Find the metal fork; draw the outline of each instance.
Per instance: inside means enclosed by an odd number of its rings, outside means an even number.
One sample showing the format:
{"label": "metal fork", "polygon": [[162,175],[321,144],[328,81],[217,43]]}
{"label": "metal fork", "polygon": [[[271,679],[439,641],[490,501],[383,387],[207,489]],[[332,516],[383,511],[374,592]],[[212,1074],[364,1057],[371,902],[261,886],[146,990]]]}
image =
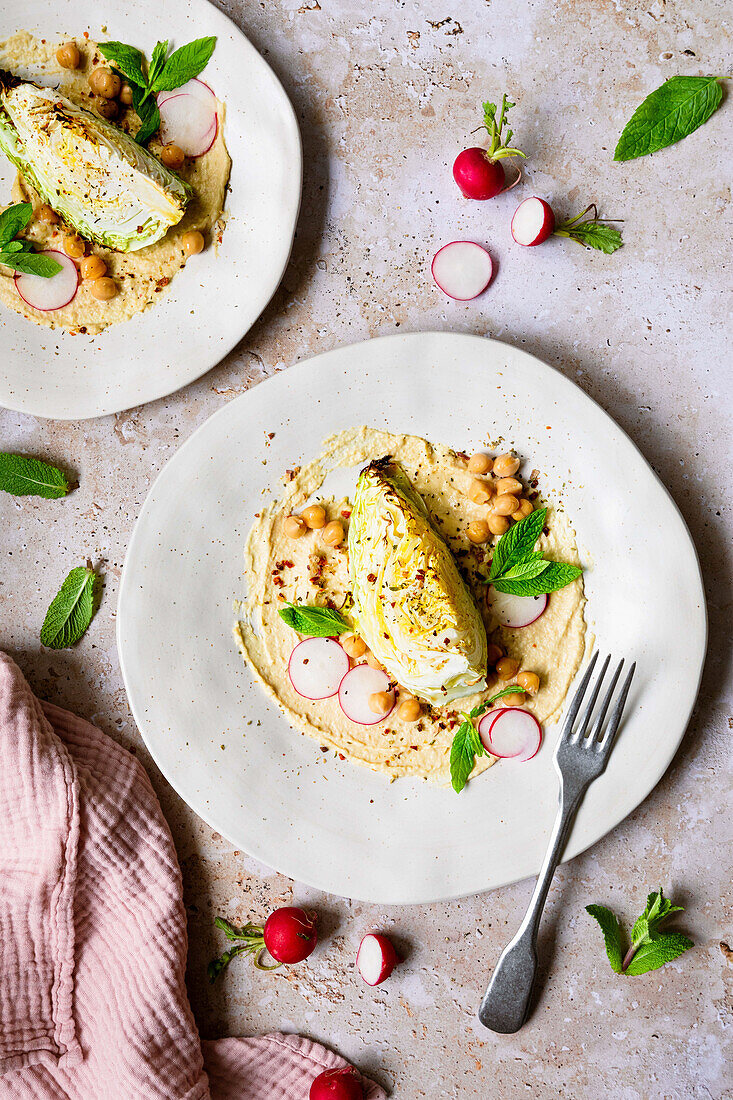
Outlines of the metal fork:
{"label": "metal fork", "polygon": [[549,887],[578,807],[588,787],[605,769],[622,715],[636,665],[632,664],[617,698],[604,733],[605,718],[624,664],[623,660],[618,664],[592,725],[593,710],[611,658],[607,657],[595,682],[582,716],[576,726],[576,720],[597,661],[597,652],[592,658],[569,708],[555,752],[554,761],[560,778],[559,807],[551,838],[526,915],[518,931],[501,955],[479,1010],[479,1019],[487,1028],[500,1033],[514,1033],[522,1027],[527,1015],[537,968],[537,934]]}

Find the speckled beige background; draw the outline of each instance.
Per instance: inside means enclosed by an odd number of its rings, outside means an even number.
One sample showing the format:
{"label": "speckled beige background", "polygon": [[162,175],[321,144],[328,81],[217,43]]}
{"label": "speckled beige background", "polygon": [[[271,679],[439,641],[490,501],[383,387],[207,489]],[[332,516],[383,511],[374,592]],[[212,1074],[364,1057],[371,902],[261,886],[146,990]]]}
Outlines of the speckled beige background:
{"label": "speckled beige background", "polygon": [[[731,54],[730,8],[721,1],[503,0],[237,0],[223,5],[278,72],[297,110],[306,154],[303,205],[292,261],[274,301],[237,350],[201,381],[169,399],[95,422],[55,424],[0,410],[0,446],[57,461],[78,473],[80,488],[60,503],[6,497],[0,501],[0,644],[12,652],[42,696],[74,708],[139,754],[148,766],[177,842],[190,914],[190,994],[203,1036],[292,1028],[331,1044],[405,1100],[421,1097],[720,1098],[730,1095],[731,978],[730,873],[729,521],[730,362],[725,329],[731,311],[729,171],[724,170],[731,137],[729,102],[697,135],[655,157],[616,166],[611,155],[620,128],[644,95],[673,73],[726,73]],[[257,865],[197,820],[151,765],[128,710],[113,641],[117,587],[129,533],[152,480],[183,439],[219,406],[294,359],[398,328],[473,331],[516,343],[558,367],[604,406],[632,436],[672,492],[696,539],[706,579],[711,625],[710,649],[700,700],[681,750],[658,789],[618,829],[557,874],[542,931],[542,989],[531,1022],[515,1037],[484,1032],[474,1015],[491,967],[524,911],[531,883],[448,904],[385,910],[317,894]],[[213,990],[205,983],[204,965],[219,943],[212,933],[213,914],[257,918],[291,898],[320,909],[324,943],[309,964],[265,977],[239,960]],[[659,883],[689,910],[679,924],[695,938],[697,948],[663,970],[638,979],[619,979],[609,969],[584,904],[604,901],[632,920]],[[513,129],[529,157],[525,189],[484,204],[465,202],[453,185],[449,165],[479,120],[479,102],[506,89],[516,100]],[[606,215],[624,218],[625,249],[610,258],[558,240],[530,252],[511,245],[507,225],[518,195],[545,194],[567,215],[595,199]],[[41,651],[37,635],[47,605],[67,570],[90,556],[105,576],[104,600],[88,636],[71,651]],[[429,281],[428,262],[435,248],[458,236],[488,243],[499,269],[484,297],[467,305],[450,304]],[[391,930],[408,955],[405,965],[382,988],[366,989],[353,971],[353,957],[362,932],[377,927]]]}

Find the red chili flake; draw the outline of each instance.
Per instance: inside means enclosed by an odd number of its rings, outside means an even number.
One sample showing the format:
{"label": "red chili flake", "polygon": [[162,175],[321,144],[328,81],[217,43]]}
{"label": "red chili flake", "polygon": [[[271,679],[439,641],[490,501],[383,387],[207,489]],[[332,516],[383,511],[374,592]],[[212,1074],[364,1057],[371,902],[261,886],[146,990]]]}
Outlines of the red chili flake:
{"label": "red chili flake", "polygon": [[375,583],[377,579],[377,575],[373,573],[369,573],[366,578],[369,583]]}
{"label": "red chili flake", "polygon": [[411,750],[416,751],[418,750],[418,746],[416,745],[411,745],[410,748]]}
{"label": "red chili flake", "polygon": [[276,433],[274,432],[270,432],[266,434],[271,441],[274,438]]}
{"label": "red chili flake", "polygon": [[346,758],[344,754],[340,753],[338,755],[340,760],[344,761]]}
{"label": "red chili flake", "polygon": [[342,517],[348,519],[351,515],[351,511],[347,509],[341,509],[340,513]]}
{"label": "red chili flake", "polygon": [[320,751],[323,752],[327,752],[329,747],[321,745],[323,746],[320,746]]}

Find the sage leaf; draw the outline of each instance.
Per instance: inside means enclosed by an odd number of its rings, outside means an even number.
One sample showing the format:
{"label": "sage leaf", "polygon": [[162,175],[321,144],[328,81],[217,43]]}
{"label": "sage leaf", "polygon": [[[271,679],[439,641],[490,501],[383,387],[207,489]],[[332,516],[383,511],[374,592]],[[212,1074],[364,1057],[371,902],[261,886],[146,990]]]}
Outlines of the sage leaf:
{"label": "sage leaf", "polygon": [[674,76],[648,96],[636,110],[622,132],[614,153],[614,161],[624,161],[655,152],[679,141],[693,132],[708,120],[720,104],[722,97],[722,86],[715,77]]}
{"label": "sage leaf", "polygon": [[618,920],[611,910],[601,905],[588,905],[585,909],[599,924],[604,937],[606,952],[612,969],[617,973],[621,973],[623,969],[623,960],[624,950],[621,930]]}
{"label": "sage leaf", "polygon": [[349,623],[338,611],[329,608],[299,604],[289,604],[278,611],[281,618],[291,627],[299,633],[312,636],[327,637],[334,637],[351,629]]}
{"label": "sage leaf", "polygon": [[48,499],[64,497],[69,491],[69,485],[65,474],[59,469],[37,459],[15,454],[0,452],[0,490],[17,496],[26,495],[35,495]]}
{"label": "sage leaf", "polygon": [[86,631],[93,617],[96,574],[91,567],[77,567],[70,571],[48,609],[40,634],[41,643],[45,646],[55,649],[67,648],[80,639]]}

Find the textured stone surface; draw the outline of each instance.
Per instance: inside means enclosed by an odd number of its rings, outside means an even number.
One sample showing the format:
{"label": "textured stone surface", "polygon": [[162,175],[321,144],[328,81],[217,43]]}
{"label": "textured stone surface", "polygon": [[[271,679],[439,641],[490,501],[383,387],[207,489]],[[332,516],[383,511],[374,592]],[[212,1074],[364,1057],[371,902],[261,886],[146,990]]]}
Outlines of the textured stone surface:
{"label": "textured stone surface", "polygon": [[[730,599],[729,438],[730,386],[725,327],[729,315],[731,206],[723,152],[730,147],[730,104],[692,138],[660,155],[618,166],[610,158],[620,127],[644,95],[673,73],[724,73],[730,54],[730,10],[715,0],[616,3],[402,0],[239,0],[223,5],[277,70],[296,107],[305,149],[304,198],[296,245],[284,282],[260,321],[224,363],[186,391],[146,407],[89,423],[53,423],[0,411],[0,446],[57,460],[79,473],[79,490],[55,505],[31,498],[0,500],[0,645],[14,653],[40,695],[74,708],[138,753],[149,767],[178,845],[190,915],[190,991],[204,1036],[279,1028],[300,1030],[341,1050],[406,1100],[422,1097],[720,1098],[729,1095],[732,966],[719,945],[733,942],[730,922],[729,648]],[[489,970],[529,899],[530,883],[449,904],[386,910],[319,895],[261,867],[216,836],[184,806],[150,763],[128,710],[113,641],[117,586],[129,534],[151,481],[182,440],[216,408],[294,359],[393,330],[408,330],[437,328],[488,334],[518,344],[561,369],[604,406],[635,440],[678,502],[696,540],[708,585],[711,643],[700,700],[678,757],[656,790],[621,826],[557,875],[542,932],[543,983],[532,1021],[515,1037],[496,1037],[478,1026],[474,1014]],[[264,977],[239,960],[213,990],[204,981],[204,965],[216,947],[212,916],[255,917],[294,897],[321,910],[325,944],[309,965]],[[584,904],[604,901],[632,919],[659,883],[690,909],[681,923],[698,947],[660,973],[623,981],[610,972]],[[516,99],[513,128],[528,156],[526,188],[483,205],[460,199],[449,166],[478,120],[479,103],[505,89]],[[532,252],[511,246],[507,224],[518,194],[545,194],[567,215],[596,200],[605,214],[624,218],[625,248],[611,258],[559,240]],[[89,556],[100,565],[106,584],[102,607],[88,636],[71,651],[41,651],[37,633],[47,605],[67,569]],[[488,294],[467,305],[450,304],[429,282],[428,261],[437,246],[462,235],[486,242],[499,266]],[[394,931],[408,960],[386,986],[370,991],[354,976],[353,957],[361,933],[376,926]]]}

